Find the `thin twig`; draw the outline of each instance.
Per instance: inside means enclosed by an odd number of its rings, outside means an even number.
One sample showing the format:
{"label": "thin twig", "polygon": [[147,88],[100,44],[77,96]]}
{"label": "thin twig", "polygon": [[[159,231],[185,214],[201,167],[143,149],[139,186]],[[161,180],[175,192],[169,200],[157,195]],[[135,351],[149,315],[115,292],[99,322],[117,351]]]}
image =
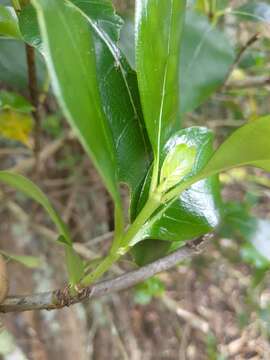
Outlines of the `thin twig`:
{"label": "thin twig", "polygon": [[257,88],[266,87],[264,86],[270,85],[270,77],[268,76],[256,76],[252,77],[247,77],[246,79],[234,81],[229,81],[226,86],[225,85],[226,90],[236,90],[240,89]]}
{"label": "thin twig", "polygon": [[176,301],[167,296],[163,296],[162,299],[163,304],[170,310],[176,313],[179,317],[185,321],[192,327],[204,333],[209,333],[210,328],[209,323],[199,316],[179,306]]}
{"label": "thin twig", "polygon": [[[39,155],[40,164],[41,163],[43,163],[48,159],[53,156],[56,152],[60,150],[64,144],[66,140],[71,139],[75,138],[74,137],[73,132],[69,131],[60,138],[57,139],[50,143],[42,149]],[[31,170],[35,165],[35,159],[32,157],[20,161],[19,163],[12,167],[8,169],[8,170],[16,172],[26,173],[26,172]]]}
{"label": "thin twig", "polygon": [[222,86],[222,89],[226,88],[227,85],[230,77],[233,71],[239,64],[241,60],[243,55],[249,47],[250,48],[260,37],[260,33],[256,33],[242,46],[237,54],[237,55],[228,72]]}
{"label": "thin twig", "polygon": [[142,267],[137,270],[129,272],[113,279],[100,282],[92,286],[82,289],[75,295],[70,295],[68,287],[53,291],[23,296],[9,296],[0,306],[0,313],[17,312],[32,310],[40,310],[45,309],[49,310],[58,309],[78,303],[89,299],[98,298],[111,293],[127,289],[151,277],[160,272],[168,270],[183,260],[194,256],[201,252],[205,247],[208,242],[210,236],[204,236],[190,242],[175,252],[148,265]]}
{"label": "thin twig", "polygon": [[35,132],[34,137],[34,148],[36,172],[38,170],[39,164],[39,156],[41,145],[40,147],[41,124],[41,118],[39,100],[39,94],[37,78],[35,58],[35,50],[31,45],[25,44],[27,62],[28,74],[28,83],[31,102],[34,108],[32,114],[35,121],[35,125],[34,128]]}

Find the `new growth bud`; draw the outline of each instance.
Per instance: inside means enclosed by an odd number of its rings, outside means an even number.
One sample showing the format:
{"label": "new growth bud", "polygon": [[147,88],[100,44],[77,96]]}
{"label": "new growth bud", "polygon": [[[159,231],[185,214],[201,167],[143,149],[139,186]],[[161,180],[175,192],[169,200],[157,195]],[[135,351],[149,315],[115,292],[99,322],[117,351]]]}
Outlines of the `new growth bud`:
{"label": "new growth bud", "polygon": [[192,169],[195,161],[196,155],[196,149],[194,146],[190,146],[183,144],[178,144],[173,148],[170,151],[167,155],[164,161],[161,169],[160,180],[160,184],[158,188],[158,193],[165,193],[180,182]]}

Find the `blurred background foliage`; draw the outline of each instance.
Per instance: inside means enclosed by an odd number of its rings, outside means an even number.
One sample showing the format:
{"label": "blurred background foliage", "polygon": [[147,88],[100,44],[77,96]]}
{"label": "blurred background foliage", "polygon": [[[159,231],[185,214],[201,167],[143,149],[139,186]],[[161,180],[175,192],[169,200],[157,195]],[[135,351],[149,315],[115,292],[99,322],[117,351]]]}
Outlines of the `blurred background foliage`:
{"label": "blurred background foliage", "polygon": [[[59,358],[100,359],[269,359],[270,349],[270,276],[270,176],[259,170],[240,168],[221,175],[224,199],[222,223],[216,233],[215,239],[205,254],[184,263],[172,271],[148,280],[128,293],[110,296],[97,302],[77,306],[57,314],[53,313],[9,315],[3,321],[5,327],[0,336],[0,359],[55,359]],[[211,128],[216,134],[218,144],[238,127],[270,112],[269,92],[270,88],[269,62],[270,44],[270,1],[220,0],[190,0],[183,39],[179,82],[185,85],[186,91],[182,96],[182,115],[185,126],[202,125]],[[50,83],[42,58],[36,53],[40,109],[42,117],[40,168],[36,174],[33,160],[34,124],[32,114],[33,108],[29,99],[26,54],[18,29],[10,29],[19,39],[0,37],[0,148],[1,168],[13,168],[29,174],[38,180],[57,206],[72,229],[78,252],[94,261],[107,249],[110,242],[112,226],[112,206],[93,167],[85,157],[81,148],[63,121],[63,117],[50,91]],[[60,260],[63,255],[56,245],[41,241],[45,237],[54,241],[56,236],[44,214],[22,195],[0,188],[1,248],[6,249],[12,278],[11,291],[16,292],[30,292],[53,288],[63,283],[63,266]],[[134,0],[114,0],[116,8],[125,20],[119,44],[131,66],[135,67],[133,43],[134,39],[133,26]],[[127,260],[112,270],[117,274],[131,266]],[[0,0],[0,5],[12,6],[9,0]]]}

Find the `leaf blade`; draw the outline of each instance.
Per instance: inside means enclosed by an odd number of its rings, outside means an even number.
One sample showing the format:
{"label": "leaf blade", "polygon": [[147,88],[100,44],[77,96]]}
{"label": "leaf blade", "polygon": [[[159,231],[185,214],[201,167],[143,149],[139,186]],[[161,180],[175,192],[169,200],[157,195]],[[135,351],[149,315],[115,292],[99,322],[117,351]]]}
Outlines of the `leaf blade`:
{"label": "leaf blade", "polygon": [[65,249],[67,270],[68,270],[69,279],[72,285],[74,285],[82,278],[83,272],[83,262],[75,251],[72,246],[72,240],[68,229],[66,225],[62,220],[44,193],[31,181],[23,176],[11,171],[0,171],[0,182],[4,183],[7,185],[11,186],[20,191],[37,202],[45,209],[52,220],[55,224],[60,234],[61,234],[58,240],[58,242],[63,244]]}
{"label": "leaf blade", "polygon": [[200,15],[191,11],[187,11],[185,24],[183,32],[183,36],[181,52],[180,73],[180,86],[182,95],[181,100],[181,114],[194,110],[205,101],[213,93],[222,85],[234,60],[235,54],[232,46],[224,34],[211,24],[209,22],[206,16]]}
{"label": "leaf blade", "polygon": [[[160,216],[153,220],[149,220],[142,235],[142,241],[136,244],[131,250],[137,264],[141,265],[154,260],[174,249],[182,245],[185,241],[212,231],[218,224],[220,220],[220,194],[219,183],[217,177],[211,177],[194,185],[179,196],[169,205],[160,208],[159,211],[163,210]],[[194,127],[181,130],[170,139],[164,148],[161,156],[165,159],[171,148],[173,148],[179,144],[186,144],[190,147],[195,147],[197,151],[195,162],[191,173],[182,181],[184,182],[199,172],[205,165],[213,153],[213,135],[208,129],[199,127]],[[136,209],[133,214],[134,218],[143,207],[147,199],[151,178],[151,171],[149,171],[141,196]]]}
{"label": "leaf blade", "polygon": [[201,177],[205,177],[228,170],[231,168],[241,166],[245,166],[249,165],[261,168],[267,171],[270,171],[270,144],[269,140],[270,136],[270,116],[265,116],[243,126],[236,130],[217,150],[199,175]]}
{"label": "leaf blade", "polygon": [[25,177],[21,175],[14,172],[8,171],[2,170],[4,171],[0,171],[0,181],[5,184],[11,186],[20,191],[40,204],[47,212],[52,220],[55,224],[58,230],[65,238],[67,243],[71,245],[72,243],[70,235],[68,229],[55,210],[52,206],[45,194],[31,181]]}
{"label": "leaf blade", "polygon": [[26,267],[31,268],[31,269],[38,268],[40,267],[42,263],[41,259],[35,256],[21,255],[17,255],[5,252],[6,251],[0,250],[0,253],[6,257],[23,265]]}
{"label": "leaf blade", "polygon": [[181,36],[184,20],[185,1],[173,0],[168,1],[138,0],[136,3],[136,14],[135,29],[136,37],[135,41],[136,47],[136,67],[138,75],[139,87],[147,131],[152,145],[156,161],[158,164],[161,150],[172,131],[180,127],[180,122],[179,115],[180,111],[179,100],[179,89],[178,72],[180,57]]}
{"label": "leaf blade", "polygon": [[[82,0],[72,0],[72,2],[86,19],[92,32],[95,45],[98,84],[102,101],[103,110],[112,132],[113,140],[116,148],[118,172],[118,181],[128,185],[132,197],[140,187],[145,176],[145,172],[150,163],[151,155],[151,150],[147,134],[144,125],[139,96],[136,73],[131,69],[126,60],[118,48],[117,42],[119,35],[119,31],[122,21],[116,13],[110,0],[102,0],[98,2],[91,0],[86,2]],[[22,9],[19,19],[21,31],[25,40],[31,45],[36,47],[46,56],[43,44],[41,40],[34,10],[32,6],[28,6]]]}
{"label": "leaf blade", "polygon": [[[104,111],[112,131],[114,141],[117,154],[119,172],[118,177],[119,181],[128,184],[132,196],[141,185],[145,174],[145,170],[150,162],[150,155],[151,151],[148,138],[145,129],[139,96],[136,73],[130,67],[118,47],[119,32],[122,24],[115,12],[110,0],[102,0],[98,4],[94,1],[90,1],[86,3],[82,0],[71,0],[83,13],[86,17],[93,32],[95,42],[99,87],[102,99]],[[106,23],[110,14],[110,23],[115,25],[108,28]],[[95,11],[95,6],[100,11]]]}
{"label": "leaf blade", "polygon": [[[120,206],[120,200],[116,182],[116,168],[115,151],[110,130],[104,118],[97,83],[95,58],[94,53],[93,40],[86,21],[71,3],[61,0],[56,2],[52,0],[33,0],[32,2],[37,11],[38,19],[45,50],[46,48],[46,60],[51,77],[54,91],[70,124],[76,132],[77,136],[92,159],[115,202]],[[75,94],[73,89],[77,89]]]}

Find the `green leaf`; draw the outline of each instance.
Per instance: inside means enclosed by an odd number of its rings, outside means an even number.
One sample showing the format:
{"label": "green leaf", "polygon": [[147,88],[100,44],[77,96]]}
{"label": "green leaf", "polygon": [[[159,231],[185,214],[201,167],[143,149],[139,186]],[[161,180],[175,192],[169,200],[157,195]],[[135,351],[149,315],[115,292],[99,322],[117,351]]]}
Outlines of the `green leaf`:
{"label": "green leaf", "polygon": [[[97,72],[100,91],[103,105],[103,109],[112,131],[115,147],[117,152],[118,168],[118,180],[129,185],[132,196],[141,185],[146,173],[146,170],[150,163],[149,156],[150,151],[149,142],[144,126],[139,96],[136,74],[130,67],[118,47],[119,32],[122,21],[115,13],[110,0],[102,0],[96,5],[95,1],[86,2],[81,0],[72,0],[72,2],[80,8],[87,18],[94,36],[96,54]],[[108,29],[107,22],[110,14],[110,26]]]}
{"label": "green leaf", "polygon": [[68,244],[72,245],[72,241],[68,229],[52,206],[46,195],[31,181],[23,176],[13,172],[9,171],[0,171],[0,182],[4,183],[20,191],[40,204],[47,212],[56,226],[60,234],[64,236]]}
{"label": "green leaf", "polygon": [[0,91],[0,109],[10,109],[25,113],[30,113],[33,111],[33,107],[31,103],[24,97],[16,93],[8,91],[4,90]]}
{"label": "green leaf", "polygon": [[24,41],[30,45],[36,48],[45,56],[45,51],[43,42],[41,38],[38,21],[36,11],[34,7],[30,4],[28,5],[23,7],[19,15],[19,27]]}
{"label": "green leaf", "polygon": [[[86,17],[92,32],[95,44],[96,60],[98,83],[104,112],[111,128],[114,142],[117,154],[118,180],[128,184],[132,195],[137,192],[137,188],[141,186],[142,181],[145,176],[145,171],[149,165],[149,142],[144,127],[137,84],[136,74],[129,66],[126,60],[117,47],[117,42],[122,21],[116,14],[109,0],[103,0],[98,2],[92,1],[73,0],[72,3],[77,6],[85,17]],[[20,26],[24,39],[33,46],[37,46],[44,54],[44,48],[41,41],[37,24],[35,12],[32,6],[27,6],[22,11],[19,18]]]}
{"label": "green leaf", "polygon": [[[248,264],[253,265],[256,269],[260,269],[265,271],[269,270],[270,266],[270,263],[269,258],[265,257],[263,252],[258,251],[258,249],[251,243],[246,243],[241,247],[240,252],[242,260]],[[269,246],[269,241],[268,244]]]}
{"label": "green leaf", "polygon": [[160,184],[158,188],[159,192],[163,193],[167,191],[176,185],[192,170],[194,163],[196,155],[196,148],[188,146],[184,143],[179,143],[168,152],[162,165],[160,177]]}
{"label": "green leaf", "polygon": [[4,251],[0,250],[0,253],[9,259],[17,262],[20,263],[26,267],[31,268],[38,268],[40,267],[42,262],[41,262],[40,258],[34,256],[20,255],[16,255],[8,253]]}
{"label": "green leaf", "polygon": [[234,51],[232,46],[224,34],[209,23],[209,21],[206,16],[200,15],[194,12],[187,11],[186,21],[183,32],[183,37],[181,51],[180,78],[181,98],[181,113],[192,111],[201,104],[215,91],[222,85],[234,60]]}
{"label": "green leaf", "polygon": [[67,118],[87,152],[91,157],[116,203],[120,209],[120,199],[117,187],[116,155],[111,132],[103,111],[97,81],[95,53],[93,38],[87,21],[76,7],[69,2],[62,0],[57,1],[51,0],[32,0],[33,4],[37,10],[38,20],[46,54],[46,60],[51,78],[54,91]]}
{"label": "green leaf", "polygon": [[136,3],[135,45],[136,49],[136,67],[138,75],[138,80],[143,110],[147,130],[153,148],[155,159],[154,173],[155,183],[158,174],[159,164],[162,149],[168,139],[175,130],[180,128],[179,83],[178,79],[180,56],[181,37],[184,20],[186,1],[182,0],[137,0]]}
{"label": "green leaf", "polygon": [[260,168],[266,171],[270,171],[270,144],[269,140],[270,136],[270,116],[265,116],[251,122],[241,127],[234,132],[214,153],[203,169],[194,176],[179,184],[166,195],[166,201],[172,199],[184,190],[201,180],[213,175],[229,170],[235,167],[248,166],[252,166]]}
{"label": "green leaf", "polygon": [[18,25],[18,21],[17,16],[14,9],[12,7],[0,5],[0,36],[2,35],[3,36],[18,39],[22,38],[21,37],[21,36]]}
{"label": "green leaf", "polygon": [[[270,117],[266,116],[252,122],[238,129],[216,150],[212,156],[209,152],[205,162],[199,166],[197,173],[192,174],[185,179],[178,185],[168,193],[167,201],[172,200],[180,193],[180,199],[191,191],[191,195],[188,200],[190,201],[195,194],[192,196],[192,192],[197,190],[201,194],[207,194],[207,191],[202,190],[201,193],[199,187],[204,183],[200,180],[209,181],[213,175],[226,171],[232,168],[247,165],[254,166],[270,172]],[[176,237],[177,234],[182,235],[181,230],[177,233],[175,225],[185,220],[183,216],[173,215],[173,206],[163,212],[158,213],[163,215],[155,220],[155,215],[149,222],[150,231],[145,231],[144,237],[157,238],[165,240],[170,238],[175,241],[177,246],[179,243]],[[203,202],[197,208],[203,211],[205,217],[208,213],[208,208],[205,212],[205,204],[209,204],[209,199],[203,199],[201,195],[196,198]],[[136,253],[139,259],[143,258],[144,252]],[[192,231],[194,227],[189,223],[188,229]],[[194,199],[190,204],[194,205]],[[169,249],[175,249],[174,245]],[[163,228],[162,220],[165,221]],[[186,200],[184,203],[189,204]],[[213,227],[217,225],[213,223]]]}
{"label": "green leaf", "polygon": [[251,215],[249,205],[245,202],[242,203],[238,201],[236,202],[228,202],[224,204],[223,209],[222,223],[219,232],[220,236],[223,237],[232,239],[239,238],[242,240],[250,240],[256,228],[257,223],[257,219]]}
{"label": "green leaf", "polygon": [[270,23],[270,4],[266,2],[254,1],[250,1],[236,9],[233,13],[235,13],[240,20],[253,21],[258,21],[263,22]]}
{"label": "green leaf", "polygon": [[[180,64],[178,71],[180,74],[180,89],[181,93],[180,110],[182,114],[193,110],[201,104],[215,91],[222,85],[232,63],[235,57],[234,50],[224,33],[219,30],[211,24],[206,16],[191,11],[187,11],[184,28],[183,29],[182,42],[180,54]],[[134,26],[130,20],[127,20],[121,32],[120,42],[120,46],[127,57],[132,67],[135,68],[134,30]]]}
{"label": "green leaf", "polygon": [[120,30],[123,24],[122,18],[116,14],[111,0],[98,0],[100,1],[92,0],[87,1],[83,0],[71,0],[71,2],[77,6],[90,18],[91,22],[91,27],[95,28],[99,33],[101,38],[108,36],[114,42],[118,42]]}
{"label": "green leaf", "polygon": [[[9,88],[11,87],[18,90],[24,90],[28,85],[27,67],[26,63],[25,44],[21,41],[16,40],[0,39],[0,82],[6,84]],[[40,55],[36,53],[37,74],[38,78],[38,84],[40,88],[42,87],[45,71],[44,63]]]}
{"label": "green leaf", "polygon": [[154,297],[160,297],[164,294],[165,290],[165,286],[163,282],[158,278],[156,277],[152,277],[144,282],[139,284],[135,287],[134,302],[143,305],[149,304]]}
{"label": "green leaf", "polygon": [[270,172],[270,116],[266,116],[253,121],[235,131],[217,150],[202,171],[198,175],[199,178],[207,177],[230,169],[236,167],[248,165],[260,168]]}
{"label": "green leaf", "polygon": [[67,267],[70,281],[72,285],[76,284],[82,277],[83,273],[83,262],[75,251],[72,247],[72,240],[69,231],[67,227],[55,210],[46,196],[34,183],[23,176],[9,171],[0,171],[0,181],[22,192],[29,197],[33,199],[41,205],[47,212],[52,220],[55,224],[58,230],[61,235],[58,239],[58,242],[63,244],[65,248],[66,258]]}
{"label": "green leaf", "polygon": [[[136,262],[141,265],[154,260],[181,246],[185,241],[212,231],[219,223],[219,214],[220,200],[219,183],[216,177],[211,177],[193,185],[192,187],[185,191],[174,201],[169,206],[166,204],[159,209],[160,215],[149,220],[141,239],[143,240],[135,246],[132,250]],[[181,182],[187,181],[200,171],[208,161],[213,152],[213,134],[208,129],[199,127],[191,127],[180,131],[173,136],[167,143],[163,149],[162,154],[162,158],[166,158],[171,149],[180,144],[184,144],[191,148],[196,147],[196,156],[194,164],[191,171]],[[145,184],[138,203],[136,209],[133,208],[133,215],[135,218],[144,205],[148,197],[151,178],[151,171],[149,171]]]}

